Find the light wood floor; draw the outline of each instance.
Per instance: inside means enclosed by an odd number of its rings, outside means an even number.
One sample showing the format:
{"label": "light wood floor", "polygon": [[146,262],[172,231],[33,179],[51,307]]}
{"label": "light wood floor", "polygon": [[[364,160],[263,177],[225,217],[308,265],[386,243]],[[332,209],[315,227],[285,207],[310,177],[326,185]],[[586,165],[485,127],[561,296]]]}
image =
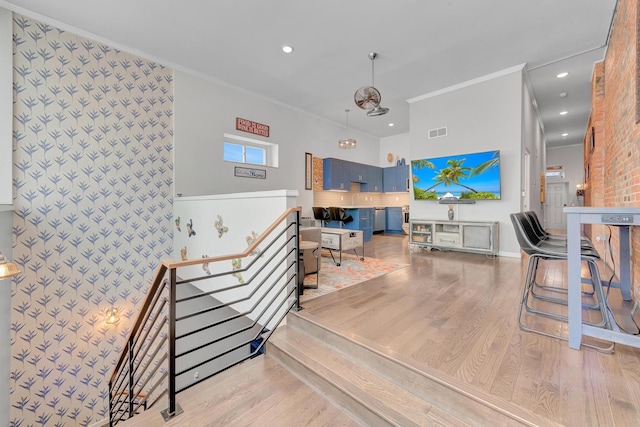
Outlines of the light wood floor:
{"label": "light wood floor", "polygon": [[[366,247],[367,256],[406,263],[410,266],[364,283],[305,302],[302,315],[308,314],[325,324],[381,346],[532,411],[544,417],[568,426],[640,426],[640,350],[617,344],[614,354],[603,354],[591,349],[572,350],[564,341],[518,330],[516,318],[526,260],[501,257],[493,259],[480,255],[437,251],[412,253],[407,249],[407,236],[375,236]],[[539,277],[558,285],[566,284],[566,264],[561,261],[541,265]],[[620,301],[619,291],[612,289],[610,295],[610,302],[619,322],[629,330],[635,330],[629,315],[631,305]],[[566,335],[566,325],[553,321],[534,321],[537,325]]]}
{"label": "light wood floor", "polygon": [[[573,350],[564,341],[518,330],[516,317],[525,265],[520,259],[438,251],[410,253],[406,236],[376,236],[366,246],[366,255],[411,265],[369,281],[305,302],[301,315],[310,317],[349,336],[416,362],[532,411],[541,416],[567,426],[640,426],[640,350],[617,344],[614,354],[603,354],[591,349]],[[227,425],[241,426],[252,425],[287,426],[296,425],[353,426],[354,422],[269,358],[260,357],[178,394],[178,400],[186,412],[165,424],[157,411],[167,406],[164,402],[127,422],[122,426],[181,425],[204,426]],[[561,261],[541,266],[540,278],[556,285],[566,284],[566,266]],[[618,320],[628,329],[635,328],[629,319],[630,303],[621,303],[618,290],[611,290],[610,301]],[[567,328],[559,323],[537,321],[536,325],[565,334]]]}

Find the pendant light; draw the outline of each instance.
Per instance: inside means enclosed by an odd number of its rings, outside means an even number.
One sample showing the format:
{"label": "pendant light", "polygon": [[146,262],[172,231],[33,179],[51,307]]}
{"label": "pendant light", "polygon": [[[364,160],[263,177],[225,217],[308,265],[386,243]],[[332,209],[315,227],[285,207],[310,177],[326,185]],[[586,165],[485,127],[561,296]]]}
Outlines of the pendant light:
{"label": "pendant light", "polygon": [[347,138],[345,139],[341,139],[339,140],[338,145],[340,149],[352,149],[356,148],[357,143],[355,139],[351,138],[348,137],[349,133],[349,126],[348,115],[350,110],[345,108],[346,118],[347,134]]}
{"label": "pendant light", "polygon": [[11,262],[6,260],[3,254],[0,251],[0,279],[7,278],[20,273],[15,262]]}

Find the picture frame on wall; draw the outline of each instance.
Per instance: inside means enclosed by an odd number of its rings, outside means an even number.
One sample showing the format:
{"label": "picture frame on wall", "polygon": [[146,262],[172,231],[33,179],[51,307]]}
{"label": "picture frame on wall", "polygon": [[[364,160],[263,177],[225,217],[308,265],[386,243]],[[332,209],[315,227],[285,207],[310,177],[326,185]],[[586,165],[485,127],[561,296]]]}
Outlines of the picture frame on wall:
{"label": "picture frame on wall", "polygon": [[313,157],[311,153],[305,153],[305,190],[312,190],[313,170]]}

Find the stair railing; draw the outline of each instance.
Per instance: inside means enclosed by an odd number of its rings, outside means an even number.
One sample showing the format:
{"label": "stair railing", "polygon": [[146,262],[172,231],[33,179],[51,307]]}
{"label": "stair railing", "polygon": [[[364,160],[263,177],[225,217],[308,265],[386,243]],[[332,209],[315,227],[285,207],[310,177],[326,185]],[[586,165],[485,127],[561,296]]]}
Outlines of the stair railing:
{"label": "stair railing", "polygon": [[[274,221],[244,252],[213,257],[179,261],[163,260],[159,266],[109,381],[110,426],[132,417],[143,409],[152,408],[166,393],[169,406],[161,412],[166,421],[182,412],[176,400],[177,394],[227,369],[261,353],[271,334],[292,308],[299,310],[299,232],[300,208],[290,208]],[[230,260],[232,268],[225,266]]]}

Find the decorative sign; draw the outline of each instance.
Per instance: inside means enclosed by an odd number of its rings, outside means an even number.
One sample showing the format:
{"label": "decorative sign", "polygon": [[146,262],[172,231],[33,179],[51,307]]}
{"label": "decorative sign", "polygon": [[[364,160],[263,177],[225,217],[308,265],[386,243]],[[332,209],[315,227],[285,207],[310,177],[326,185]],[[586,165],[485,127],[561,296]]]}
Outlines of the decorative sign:
{"label": "decorative sign", "polygon": [[235,167],[234,175],[240,177],[244,177],[258,179],[266,179],[266,170],[260,169],[249,168],[241,167]]}
{"label": "decorative sign", "polygon": [[236,117],[236,129],[242,131],[262,136],[269,137],[269,127],[270,126],[242,118]]}

